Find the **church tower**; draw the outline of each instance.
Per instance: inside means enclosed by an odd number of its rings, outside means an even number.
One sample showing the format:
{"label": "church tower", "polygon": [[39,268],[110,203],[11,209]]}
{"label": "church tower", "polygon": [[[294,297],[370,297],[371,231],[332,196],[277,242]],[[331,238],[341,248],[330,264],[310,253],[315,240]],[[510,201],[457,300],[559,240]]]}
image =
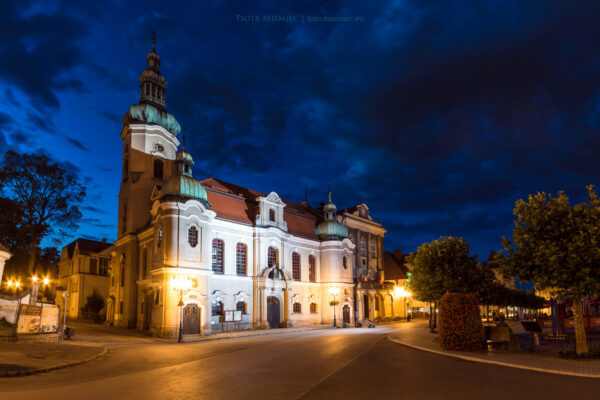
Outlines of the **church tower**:
{"label": "church tower", "polygon": [[156,51],[156,40],[154,36],[152,50],[147,56],[147,67],[140,76],[140,87],[141,93],[139,103],[132,105],[122,119],[123,127],[121,134],[123,142],[122,177],[119,196],[118,240],[129,233],[136,232],[150,223],[151,197],[154,188],[160,189],[176,171],[175,161],[179,142],[176,136],[181,130],[179,123],[167,110],[165,101],[166,87],[166,80],[160,71],[161,58]]}

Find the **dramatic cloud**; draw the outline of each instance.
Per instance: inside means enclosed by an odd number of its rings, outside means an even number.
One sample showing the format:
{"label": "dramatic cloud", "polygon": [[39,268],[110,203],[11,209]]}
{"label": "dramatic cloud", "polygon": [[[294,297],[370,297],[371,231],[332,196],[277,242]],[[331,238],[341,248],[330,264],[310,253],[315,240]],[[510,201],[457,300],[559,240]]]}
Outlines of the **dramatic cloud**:
{"label": "dramatic cloud", "polygon": [[[600,3],[586,0],[573,4],[562,1],[404,1],[295,3],[283,5],[267,0],[255,4],[210,2],[174,7],[161,2],[89,4],[65,0],[52,8],[30,2],[6,3],[0,18],[0,85],[5,97],[0,115],[0,147],[14,142],[23,147],[42,148],[88,179],[87,212],[103,214],[107,220],[87,217],[80,231],[105,236],[115,219],[121,165],[120,118],[139,99],[139,80],[151,42],[151,31],[157,31],[157,48],[168,83],[166,98],[168,109],[185,128],[186,146],[195,159],[194,174],[199,180],[211,176],[266,192],[274,190],[292,200],[301,201],[306,187],[312,205],[326,199],[327,183],[333,184],[335,202],[342,208],[366,202],[375,218],[387,228],[386,247],[413,251],[420,244],[446,234],[464,236],[483,257],[499,245],[500,236],[510,234],[514,200],[539,190],[565,190],[578,202],[587,184],[600,181],[600,170],[595,166],[600,142],[600,37],[597,32]],[[244,22],[239,15],[359,17],[355,22]],[[48,144],[48,136],[62,139]]]}

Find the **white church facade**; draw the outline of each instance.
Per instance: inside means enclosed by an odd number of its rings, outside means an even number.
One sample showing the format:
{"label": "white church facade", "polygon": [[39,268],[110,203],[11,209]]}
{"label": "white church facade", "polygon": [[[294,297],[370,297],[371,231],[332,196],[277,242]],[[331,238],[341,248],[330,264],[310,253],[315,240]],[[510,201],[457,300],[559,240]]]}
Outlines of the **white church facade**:
{"label": "white church facade", "polygon": [[154,48],[147,56],[148,67],[141,75],[141,100],[131,107],[123,118],[123,174],[119,198],[118,235],[111,252],[107,322],[113,325],[134,328],[162,337],[175,337],[179,334],[202,335],[233,329],[267,329],[332,324],[335,316],[338,324],[353,322],[355,318],[353,265],[355,244],[348,238],[347,228],[338,221],[337,209],[330,199],[320,210],[283,200],[274,192],[265,194],[212,178],[198,182],[192,175],[193,158],[185,149],[178,151],[180,127],[175,118],[167,111],[165,102],[166,82],[160,71],[160,58]]}

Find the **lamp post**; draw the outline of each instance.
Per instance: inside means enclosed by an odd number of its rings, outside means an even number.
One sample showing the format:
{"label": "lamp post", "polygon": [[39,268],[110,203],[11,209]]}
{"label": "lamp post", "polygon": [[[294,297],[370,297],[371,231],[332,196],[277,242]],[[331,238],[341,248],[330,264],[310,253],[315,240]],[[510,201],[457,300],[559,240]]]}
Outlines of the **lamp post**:
{"label": "lamp post", "polygon": [[186,279],[177,278],[172,278],[171,283],[172,287],[175,292],[179,294],[179,301],[177,305],[179,308],[179,324],[178,343],[183,343],[183,306],[184,308],[183,296],[184,292],[186,292],[192,287],[192,282],[189,277]]}
{"label": "lamp post", "polygon": [[333,301],[329,302],[333,307],[334,314],[333,327],[337,329],[336,314],[336,307],[335,307],[339,302],[336,301],[336,297],[339,293],[339,288],[334,287],[330,287],[332,288],[329,288],[329,292],[333,297]]}

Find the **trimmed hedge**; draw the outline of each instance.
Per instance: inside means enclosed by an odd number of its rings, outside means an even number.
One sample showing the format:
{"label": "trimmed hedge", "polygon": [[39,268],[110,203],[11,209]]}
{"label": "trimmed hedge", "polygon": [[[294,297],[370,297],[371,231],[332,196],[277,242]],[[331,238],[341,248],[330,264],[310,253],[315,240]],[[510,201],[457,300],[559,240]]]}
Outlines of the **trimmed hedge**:
{"label": "trimmed hedge", "polygon": [[479,310],[477,297],[475,295],[459,293],[447,293],[440,299],[439,312],[439,342],[443,350],[477,350],[483,348],[483,330]]}

